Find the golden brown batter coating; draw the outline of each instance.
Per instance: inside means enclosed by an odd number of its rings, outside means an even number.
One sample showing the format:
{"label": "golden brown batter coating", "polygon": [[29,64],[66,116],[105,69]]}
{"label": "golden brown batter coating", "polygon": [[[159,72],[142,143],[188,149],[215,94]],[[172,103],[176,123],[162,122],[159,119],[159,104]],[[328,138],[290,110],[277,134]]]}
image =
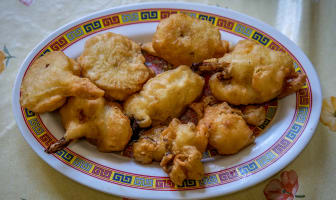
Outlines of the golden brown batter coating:
{"label": "golden brown batter coating", "polygon": [[212,106],[210,106],[205,109],[204,118],[200,120],[199,125],[203,125],[208,128],[209,140],[209,144],[215,148],[219,153],[224,155],[237,153],[239,151],[244,147],[252,143],[254,140],[253,132],[248,126],[241,115],[240,110],[233,109],[225,102]]}
{"label": "golden brown batter coating", "polygon": [[217,50],[216,48],[216,51],[213,57],[218,58],[222,57],[227,53],[230,51],[230,43],[227,41],[226,40],[222,40],[221,43],[221,44]]}
{"label": "golden brown batter coating", "polygon": [[20,102],[23,107],[38,113],[42,113],[52,111],[62,106],[65,102],[67,96],[76,96],[91,99],[95,99],[104,96],[104,91],[95,86],[88,78],[79,78],[80,72],[80,66],[73,60],[69,58],[62,52],[58,51],[53,52],[50,52],[43,56],[37,59],[29,69],[23,79],[20,91],[21,93]]}
{"label": "golden brown batter coating", "polygon": [[168,18],[161,20],[153,37],[153,47],[158,55],[170,63],[176,66],[182,65],[186,65],[190,66],[194,63],[198,63],[206,59],[214,57],[216,55],[220,55],[226,50],[226,46],[223,47],[219,30],[217,28],[207,21],[200,20],[181,13],[172,15]]}
{"label": "golden brown batter coating", "polygon": [[113,102],[109,102],[102,98],[94,100],[89,100],[75,97],[71,97],[66,104],[60,110],[62,122],[66,130],[65,136],[64,137],[66,141],[70,141],[84,137],[94,143],[95,143],[99,151],[104,152],[119,151],[123,150],[131,138],[132,132],[129,119],[123,114],[119,104]]}
{"label": "golden brown batter coating", "polygon": [[168,154],[164,156],[160,164],[165,172],[169,175],[170,179],[177,185],[182,185],[183,181],[186,179],[201,180],[204,176],[204,169],[203,165],[201,161],[202,157],[202,154],[193,146],[184,146],[179,153],[175,154]]}
{"label": "golden brown batter coating", "polygon": [[163,141],[166,141],[166,153],[162,159],[160,164],[168,175],[175,184],[181,185],[184,179],[194,179],[199,180],[204,176],[204,172],[203,165],[201,162],[202,154],[205,150],[207,146],[208,140],[208,133],[206,127],[202,125],[196,127],[193,123],[183,124],[176,118],[171,121],[171,122],[167,128],[162,132]]}
{"label": "golden brown batter coating", "polygon": [[161,132],[167,127],[163,126],[158,126],[144,132],[141,136],[138,141],[133,144],[133,156],[135,160],[143,164],[148,164],[152,162],[153,160],[157,161],[161,161],[162,158],[166,152],[166,142],[164,141]]}
{"label": "golden brown batter coating", "polygon": [[[293,66],[293,62],[289,56],[283,52],[275,51],[249,40],[240,40],[232,52],[227,54],[223,57],[218,59],[216,62],[224,65],[229,64],[224,74],[219,72],[212,75],[209,82],[211,91],[218,100],[225,101],[235,105],[245,104],[253,104],[266,102],[280,95],[286,87],[286,80],[295,74]],[[304,84],[306,78],[302,78],[300,82],[291,82],[294,89],[290,92],[294,92]]]}
{"label": "golden brown batter coating", "polygon": [[125,113],[129,116],[133,116],[141,127],[149,127],[152,123],[157,124],[165,121],[170,118],[178,117],[186,106],[191,103],[201,94],[205,79],[192,71],[188,66],[179,66],[178,68],[164,72],[150,79],[139,93],[128,98],[124,104]]}
{"label": "golden brown batter coating", "polygon": [[195,102],[189,105],[189,108],[196,112],[198,120],[201,120],[199,119],[203,118],[205,108],[209,106],[213,105],[217,103],[217,100],[212,96],[203,96],[199,102]]}
{"label": "golden brown batter coating", "polygon": [[118,100],[124,100],[130,95],[140,90],[145,82],[149,79],[152,74],[150,70],[144,65],[145,59],[142,54],[140,46],[126,37],[118,34],[109,32],[97,35],[91,38],[86,41],[84,51],[78,59],[78,61],[81,65],[83,69],[83,76],[87,77],[95,83],[99,87],[105,90],[105,95],[106,97]]}
{"label": "golden brown batter coating", "polygon": [[145,164],[151,163],[153,160],[157,161],[161,161],[160,164],[164,170],[170,177],[173,182],[180,186],[185,179],[195,179],[199,180],[203,177],[204,173],[203,165],[201,161],[203,152],[204,152],[207,146],[208,138],[207,128],[202,125],[196,127],[193,123],[183,124],[176,118],[171,121],[168,127],[158,126],[160,127],[155,127],[143,133],[139,140],[133,145],[133,155],[136,161]]}
{"label": "golden brown batter coating", "polygon": [[258,126],[262,124],[265,120],[266,116],[266,112],[264,107],[263,106],[259,106],[249,105],[242,109],[242,111],[244,120],[249,124],[251,125]]}
{"label": "golden brown batter coating", "polygon": [[193,123],[183,124],[177,119],[175,117],[170,123],[168,127],[162,132],[162,134],[167,141],[170,146],[170,151],[173,153],[177,153],[181,151],[182,151],[183,147],[186,146],[195,146],[199,152],[204,152],[206,148],[208,143],[207,139],[208,137],[208,133],[206,127],[202,125],[200,126],[195,126]]}
{"label": "golden brown batter coating", "polygon": [[289,95],[296,92],[297,91],[303,87],[301,86],[304,86],[306,82],[306,75],[303,73],[292,72],[286,79],[286,81],[284,85],[283,89],[280,95],[278,96],[281,98]]}

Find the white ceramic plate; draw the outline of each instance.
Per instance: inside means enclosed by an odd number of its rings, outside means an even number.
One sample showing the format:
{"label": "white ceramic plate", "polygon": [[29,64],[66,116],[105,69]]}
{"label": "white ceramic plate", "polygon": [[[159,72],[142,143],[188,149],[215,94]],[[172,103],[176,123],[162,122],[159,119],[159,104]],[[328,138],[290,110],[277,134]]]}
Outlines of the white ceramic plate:
{"label": "white ceramic plate", "polygon": [[[178,199],[204,198],[226,194],[246,188],[264,180],[282,169],[298,155],[308,143],[313,134],[319,119],[321,107],[321,92],[319,80],[313,66],[304,54],[294,43],[270,26],[245,15],[223,8],[195,4],[171,3],[150,3],[122,6],[95,13],[63,26],[51,34],[36,47],[27,57],[21,67],[17,76],[13,93],[13,110],[18,124],[23,136],[39,156],[51,166],[61,173],[78,182],[98,190],[108,193],[131,198]],[[60,50],[72,58],[79,56],[83,49],[86,40],[96,34],[109,31],[125,35],[138,42],[150,41],[159,20],[177,12],[185,12],[194,17],[209,21],[219,28],[223,38],[234,43],[245,38],[254,40],[272,49],[286,52],[292,56],[297,70],[303,71],[307,76],[307,84],[297,93],[280,100],[269,106],[267,119],[266,123],[258,129],[263,131],[254,144],[233,156],[218,156],[212,157],[204,162],[206,177],[200,181],[189,180],[184,182],[182,186],[177,186],[172,183],[156,162],[150,165],[139,165],[129,158],[112,153],[99,153],[95,147],[84,141],[71,144],[68,148],[51,155],[44,153],[46,147],[64,134],[64,130],[56,113],[38,115],[20,106],[19,101],[21,83],[26,71],[34,60],[48,51]]]}

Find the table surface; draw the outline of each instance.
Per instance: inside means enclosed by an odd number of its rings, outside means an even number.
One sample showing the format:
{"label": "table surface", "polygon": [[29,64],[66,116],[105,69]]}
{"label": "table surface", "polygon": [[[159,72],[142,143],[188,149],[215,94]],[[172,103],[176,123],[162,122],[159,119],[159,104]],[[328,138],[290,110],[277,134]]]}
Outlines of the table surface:
{"label": "table surface", "polygon": [[[123,199],[120,197],[109,195],[89,188],[71,180],[53,169],[37,156],[23,138],[14,119],[11,106],[12,96],[12,90],[15,78],[21,64],[30,51],[43,39],[49,34],[61,26],[69,22],[93,12],[120,5],[145,1],[118,0],[114,1],[102,0],[69,1],[61,0],[48,1],[36,0],[13,0],[11,1],[0,1],[0,22],[1,26],[0,33],[0,50],[4,51],[6,56],[5,69],[0,75],[0,152],[0,160],[3,160],[0,166],[0,199],[101,199]],[[267,0],[249,1],[238,0],[234,1],[226,0],[199,0],[196,2],[223,7],[235,10],[261,20],[269,24],[286,35],[292,40],[306,53],[318,72],[321,82],[323,97],[335,96],[336,81],[334,77],[336,73],[336,58],[335,54],[336,42],[332,35],[336,32],[336,11],[336,1],[328,0],[297,1],[287,0],[271,1]],[[336,134],[320,123],[311,141],[300,155],[282,171],[294,170],[298,174],[299,188],[296,199],[335,199],[334,190],[336,183],[334,173],[336,169],[336,158],[333,154],[336,150]],[[250,199],[254,200],[266,199],[263,192],[265,187],[271,180],[280,177],[279,173],[273,177],[261,183],[242,191],[213,199]]]}

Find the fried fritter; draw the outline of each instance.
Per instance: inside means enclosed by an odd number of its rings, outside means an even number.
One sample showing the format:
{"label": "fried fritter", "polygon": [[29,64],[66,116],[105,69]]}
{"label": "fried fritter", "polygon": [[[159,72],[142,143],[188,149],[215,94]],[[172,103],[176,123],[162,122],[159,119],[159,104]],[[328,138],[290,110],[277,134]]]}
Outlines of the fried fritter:
{"label": "fried fritter", "polygon": [[140,90],[145,82],[149,79],[152,74],[151,70],[144,65],[145,59],[142,54],[140,46],[126,37],[118,34],[109,32],[97,35],[91,38],[86,41],[84,50],[78,60],[82,67],[83,76],[87,77],[95,83],[99,87],[105,90],[105,96],[111,99],[122,100],[126,99],[130,95]]}
{"label": "fried fritter", "polygon": [[210,105],[210,106],[216,104],[217,102],[217,100],[212,96],[203,96],[201,99],[201,101],[192,103],[189,107],[190,108],[197,113],[198,120],[201,120],[199,119],[203,118],[205,108]]}
{"label": "fried fritter", "polygon": [[119,151],[123,150],[131,138],[132,132],[129,119],[123,114],[119,104],[113,102],[109,102],[102,98],[91,100],[75,97],[71,97],[65,105],[60,109],[60,113],[66,132],[64,137],[65,141],[70,141],[84,137],[92,143],[96,145],[99,151],[104,152]]}
{"label": "fried fritter", "polygon": [[204,169],[203,165],[201,161],[202,157],[202,154],[193,146],[184,146],[179,153],[175,154],[168,153],[168,154],[164,156],[160,164],[165,172],[169,175],[170,179],[177,185],[182,185],[183,181],[186,179],[201,180],[204,176]]}
{"label": "fried fritter", "polygon": [[262,124],[265,120],[266,116],[266,112],[264,107],[263,106],[259,106],[249,105],[242,109],[242,111],[244,120],[249,124],[251,125],[258,126]]}
{"label": "fried fritter", "polygon": [[168,173],[171,179],[176,185],[181,185],[184,179],[194,179],[198,180],[202,178],[204,174],[203,166],[201,162],[202,154],[205,150],[207,146],[208,140],[208,135],[207,128],[203,124],[196,127],[193,123],[183,124],[176,118],[171,121],[168,127],[162,132],[163,140],[167,142],[166,147],[166,153],[162,159],[160,165],[162,166],[166,173]]}
{"label": "fried fritter", "polygon": [[300,78],[298,82],[296,78],[286,84],[287,80],[292,80],[293,74],[298,74],[294,71],[293,62],[289,56],[282,52],[274,51],[255,42],[247,40],[240,40],[232,52],[224,55],[225,56],[214,61],[215,65],[219,65],[223,67],[227,66],[226,69],[211,76],[209,83],[212,94],[219,100],[228,102],[235,105],[245,104],[256,104],[268,101],[280,95],[286,88],[290,87],[290,91],[294,92],[305,84],[305,74],[298,75]]}
{"label": "fried fritter", "polygon": [[157,124],[165,121],[170,118],[178,117],[186,106],[191,103],[201,94],[204,84],[204,79],[200,76],[192,71],[188,66],[179,66],[178,68],[161,73],[148,81],[140,92],[129,97],[124,104],[125,113],[129,116],[135,118],[140,127],[149,127],[152,123]]}
{"label": "fried fritter", "polygon": [[198,63],[206,59],[214,57],[217,55],[221,55],[226,49],[221,40],[221,36],[219,30],[209,22],[194,18],[191,17],[185,14],[180,13],[172,15],[168,18],[161,20],[153,37],[153,47],[156,53],[170,63],[176,66],[182,65],[186,65],[190,66],[194,63]]}
{"label": "fried fritter", "polygon": [[[194,102],[188,106],[186,110],[179,118],[180,119],[182,123],[187,123],[191,122],[195,124],[199,124],[198,123],[201,118],[203,118],[204,110],[208,105],[212,105],[216,103],[217,101],[213,96],[202,96],[200,100],[201,101]],[[204,95],[204,91],[203,94]]]}
{"label": "fried fritter", "polygon": [[204,152],[207,146],[208,140],[207,142],[208,134],[206,127],[203,123],[199,126],[195,126],[193,123],[183,124],[177,119],[175,117],[170,123],[168,127],[162,132],[163,137],[167,140],[170,145],[170,150],[172,153],[176,153],[182,151],[183,147],[186,146],[195,146],[199,152]]}
{"label": "fried fritter", "polygon": [[227,41],[226,40],[222,40],[221,43],[221,44],[217,50],[216,48],[216,51],[213,57],[218,58],[222,57],[227,53],[230,51],[230,43]]}
{"label": "fried fritter", "polygon": [[50,52],[36,60],[28,70],[22,82],[20,91],[21,93],[20,102],[22,106],[34,112],[41,113],[52,111],[62,106],[65,102],[67,96],[76,96],[91,99],[95,99],[104,96],[104,91],[95,86],[88,78],[79,78],[80,72],[80,66],[73,60],[69,58],[62,52],[58,51]]}
{"label": "fried fritter", "polygon": [[223,58],[218,59],[216,58],[213,58],[205,60],[201,63],[196,64],[192,65],[197,68],[195,69],[201,73],[204,72],[222,72],[222,71],[226,72],[227,75],[229,71],[228,65],[229,67],[229,63],[225,62],[223,59]]}
{"label": "fried fritter", "polygon": [[139,140],[133,145],[133,155],[136,161],[145,164],[151,163],[154,159],[156,161],[161,161],[160,164],[164,170],[170,177],[173,182],[180,186],[185,179],[201,179],[205,173],[201,162],[202,154],[206,150],[208,139],[208,134],[206,126],[196,126],[192,123],[182,124],[178,119],[174,118],[170,123],[168,127],[161,126],[153,128],[143,133]]}
{"label": "fried fritter", "polygon": [[248,126],[241,115],[241,111],[236,109],[231,108],[226,102],[212,106],[209,106],[205,109],[204,116],[199,122],[199,126],[203,125],[208,128],[209,140],[209,144],[217,150],[219,154],[227,155],[228,154],[234,154],[241,150],[241,149],[254,141],[254,137],[252,131]]}
{"label": "fried fritter", "polygon": [[133,156],[135,160],[143,164],[148,164],[152,162],[153,160],[157,161],[161,161],[162,158],[166,152],[166,141],[163,140],[162,131],[167,127],[163,126],[160,126],[152,128],[149,130],[144,132],[140,137],[138,141],[133,144]]}
{"label": "fried fritter", "polygon": [[298,73],[293,71],[286,79],[286,81],[284,85],[283,89],[279,97],[282,98],[291,94],[297,91],[302,88],[302,87],[306,82],[306,75],[303,73]]}

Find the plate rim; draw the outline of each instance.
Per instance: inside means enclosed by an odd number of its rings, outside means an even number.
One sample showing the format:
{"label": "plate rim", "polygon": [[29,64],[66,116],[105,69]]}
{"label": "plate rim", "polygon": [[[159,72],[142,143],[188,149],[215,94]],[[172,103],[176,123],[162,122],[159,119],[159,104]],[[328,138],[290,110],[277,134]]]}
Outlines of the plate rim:
{"label": "plate rim", "polygon": [[[109,12],[109,14],[131,11],[140,9],[155,8],[188,9],[181,7],[195,6],[190,8],[196,11],[212,13],[211,9],[220,10],[226,10],[227,12],[231,12],[248,19],[257,23],[258,24],[253,24],[254,27],[261,28],[255,25],[260,25],[265,26],[273,32],[277,32],[277,37],[282,36],[278,40],[288,40],[288,44],[286,45],[282,43],[285,47],[292,46],[297,51],[298,57],[300,56],[302,60],[305,60],[310,66],[313,74],[317,80],[315,84],[315,93],[319,98],[316,103],[316,97],[313,98],[315,102],[315,107],[314,106],[312,101],[312,112],[314,107],[318,110],[318,116],[321,111],[321,89],[318,76],[313,66],[300,48],[295,45],[292,41],[274,28],[267,24],[259,20],[229,9],[206,5],[206,4],[178,2],[145,2],[147,3],[131,4],[110,8],[93,13],[72,21],[54,31],[41,41],[28,55],[20,67],[15,82],[13,91],[12,106],[15,118],[21,133],[36,153],[46,162],[52,167],[61,173],[72,179],[74,179],[55,166],[49,163],[40,153],[40,149],[34,149],[37,147],[33,143],[24,133],[24,124],[19,123],[20,121],[17,111],[18,95],[16,92],[21,85],[20,74],[22,74],[22,70],[30,59],[32,61],[36,51],[36,53],[58,35],[83,22],[91,20],[100,16],[109,15],[107,14],[103,14]],[[286,154],[293,151],[290,157],[280,163],[281,165],[271,173],[268,173],[266,178],[262,178],[258,180],[252,181],[245,185],[229,192],[224,192],[218,191],[214,194],[202,196],[204,198],[227,194],[244,189],[264,180],[265,180],[282,169],[295,159],[297,156],[307,145],[315,131],[317,125],[319,121],[319,116],[312,122],[312,117],[306,122],[311,124],[310,130],[307,129],[302,132],[302,134],[307,131],[311,134],[300,140],[302,144],[294,151],[292,147]],[[123,196],[123,194],[111,193],[88,184],[81,181],[76,180],[77,182],[98,190],[111,194]],[[140,197],[137,195],[131,196],[127,195],[129,197]],[[144,198],[151,198],[151,194]],[[314,88],[312,86],[312,94]],[[157,191],[162,193],[165,191]],[[243,20],[239,19],[239,21],[245,21]],[[167,199],[167,196],[163,197]],[[172,197],[176,199],[176,196]],[[121,10],[125,9],[125,11]]]}

